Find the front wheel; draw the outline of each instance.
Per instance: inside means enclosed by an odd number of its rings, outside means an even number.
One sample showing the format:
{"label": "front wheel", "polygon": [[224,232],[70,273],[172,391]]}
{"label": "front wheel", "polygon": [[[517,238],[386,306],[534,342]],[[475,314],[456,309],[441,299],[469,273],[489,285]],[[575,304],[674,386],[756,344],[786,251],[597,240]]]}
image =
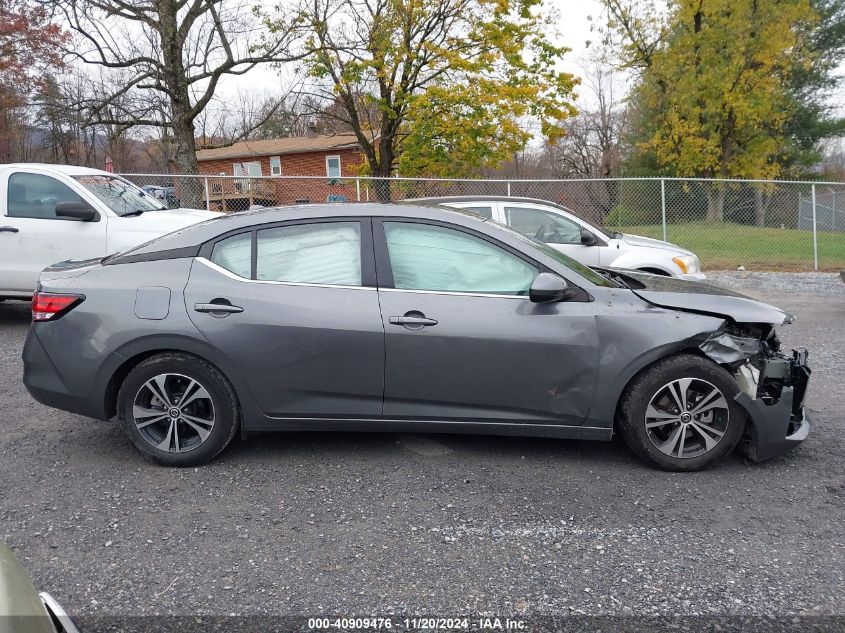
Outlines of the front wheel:
{"label": "front wheel", "polygon": [[620,403],[622,435],[631,450],[642,459],[666,470],[681,471],[697,470],[710,466],[733,450],[741,438],[746,424],[745,412],[734,398],[739,392],[739,387],[731,374],[723,368],[701,357],[692,355],[679,355],[659,362],[645,370],[629,384]]}
{"label": "front wheel", "polygon": [[120,423],[130,440],[141,453],[164,465],[193,466],[209,461],[223,450],[231,441],[238,427],[238,408],[236,395],[228,381],[216,367],[197,357],[179,352],[156,354],[141,362],[129,372],[118,393],[118,415]]}

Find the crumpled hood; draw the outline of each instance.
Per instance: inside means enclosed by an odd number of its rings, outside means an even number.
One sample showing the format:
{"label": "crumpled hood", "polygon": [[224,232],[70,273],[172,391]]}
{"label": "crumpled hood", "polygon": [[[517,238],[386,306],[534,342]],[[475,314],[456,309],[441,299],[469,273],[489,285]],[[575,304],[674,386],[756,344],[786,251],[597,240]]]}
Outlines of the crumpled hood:
{"label": "crumpled hood", "polygon": [[656,239],[633,235],[623,234],[622,240],[630,245],[638,247],[654,248],[673,251],[673,252],[678,253],[692,255],[693,253],[688,250],[671,243]]}
{"label": "crumpled hood", "polygon": [[617,271],[641,283],[643,288],[633,287],[632,291],[647,302],[660,307],[714,315],[729,318],[738,323],[761,323],[777,325],[793,321],[791,315],[774,306],[709,283],[684,280],[671,277],[642,273],[637,271],[622,270]]}

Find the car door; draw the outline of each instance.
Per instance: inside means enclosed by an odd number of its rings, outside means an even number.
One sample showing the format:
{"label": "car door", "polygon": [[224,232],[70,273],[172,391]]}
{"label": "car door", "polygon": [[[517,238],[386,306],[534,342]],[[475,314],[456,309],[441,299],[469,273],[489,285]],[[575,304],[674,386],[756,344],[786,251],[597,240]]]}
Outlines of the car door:
{"label": "car door", "polygon": [[107,226],[108,218],[100,213],[93,221],[80,221],[56,216],[55,205],[59,202],[80,202],[84,197],[69,185],[50,175],[24,171],[12,171],[4,177],[0,194],[4,200],[4,214],[0,221],[0,289],[21,293],[34,292],[41,270],[60,261],[75,259],[87,259],[106,255]]}
{"label": "car door", "polygon": [[243,231],[206,245],[192,267],[185,293],[186,309],[199,331],[224,355],[242,377],[261,409],[270,417],[373,417],[381,414],[384,379],[384,336],[375,284],[370,221],[344,218],[335,220],[300,221]]}
{"label": "car door", "polygon": [[600,265],[600,248],[596,245],[589,246],[581,244],[581,225],[573,220],[553,211],[529,204],[519,203],[502,203],[502,210],[504,214],[505,223],[518,232],[548,244],[558,250],[584,264],[590,266]]}
{"label": "car door", "polygon": [[578,301],[535,305],[526,297],[532,280],[544,268],[495,241],[456,225],[417,220],[385,218],[374,223],[381,311],[385,332],[386,358],[384,417],[397,419],[410,418],[441,421],[524,422],[577,425],[584,422],[592,398],[597,366],[596,325],[591,303]]}

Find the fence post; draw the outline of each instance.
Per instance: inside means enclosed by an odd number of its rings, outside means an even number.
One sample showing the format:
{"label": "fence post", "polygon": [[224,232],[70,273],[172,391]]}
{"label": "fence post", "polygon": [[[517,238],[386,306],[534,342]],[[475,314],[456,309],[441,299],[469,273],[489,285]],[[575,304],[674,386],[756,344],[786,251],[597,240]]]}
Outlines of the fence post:
{"label": "fence post", "polygon": [[356,177],[356,191],[357,201],[360,202],[361,200],[360,178],[361,177]]}
{"label": "fence post", "polygon": [[507,182],[507,197],[511,197],[511,182],[509,179]]}
{"label": "fence post", "polygon": [[666,206],[665,183],[665,178],[661,178],[661,200],[662,222],[662,229],[663,241],[667,241],[667,229]]}
{"label": "fence post", "polygon": [[210,202],[209,187],[208,178],[206,175],[204,178],[204,182],[205,202],[206,210],[210,210]]}
{"label": "fence post", "polygon": [[817,232],[817,217],[816,210],[817,212],[816,199],[816,186],[814,182],[811,186],[812,208],[813,238],[814,264],[814,270],[818,272],[818,255]]}

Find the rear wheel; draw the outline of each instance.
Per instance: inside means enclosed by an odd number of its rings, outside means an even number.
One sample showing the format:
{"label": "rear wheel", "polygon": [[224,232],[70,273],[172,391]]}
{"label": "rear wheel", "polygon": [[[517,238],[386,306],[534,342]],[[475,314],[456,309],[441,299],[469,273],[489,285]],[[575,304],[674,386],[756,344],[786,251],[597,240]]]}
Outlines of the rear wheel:
{"label": "rear wheel", "polygon": [[747,416],[734,399],[740,389],[731,374],[721,367],[701,357],[690,355],[680,355],[657,363],[635,378],[625,391],[620,406],[622,417],[622,434],[629,447],[642,459],[667,470],[687,471],[705,468],[722,458],[735,448],[743,433]]}
{"label": "rear wheel", "polygon": [[118,393],[118,418],[128,437],[140,452],[165,465],[191,466],[207,462],[223,450],[233,438],[238,426],[238,409],[236,396],[230,384],[218,369],[200,358],[184,353],[173,352],[159,354],[144,360],[129,372]]}

